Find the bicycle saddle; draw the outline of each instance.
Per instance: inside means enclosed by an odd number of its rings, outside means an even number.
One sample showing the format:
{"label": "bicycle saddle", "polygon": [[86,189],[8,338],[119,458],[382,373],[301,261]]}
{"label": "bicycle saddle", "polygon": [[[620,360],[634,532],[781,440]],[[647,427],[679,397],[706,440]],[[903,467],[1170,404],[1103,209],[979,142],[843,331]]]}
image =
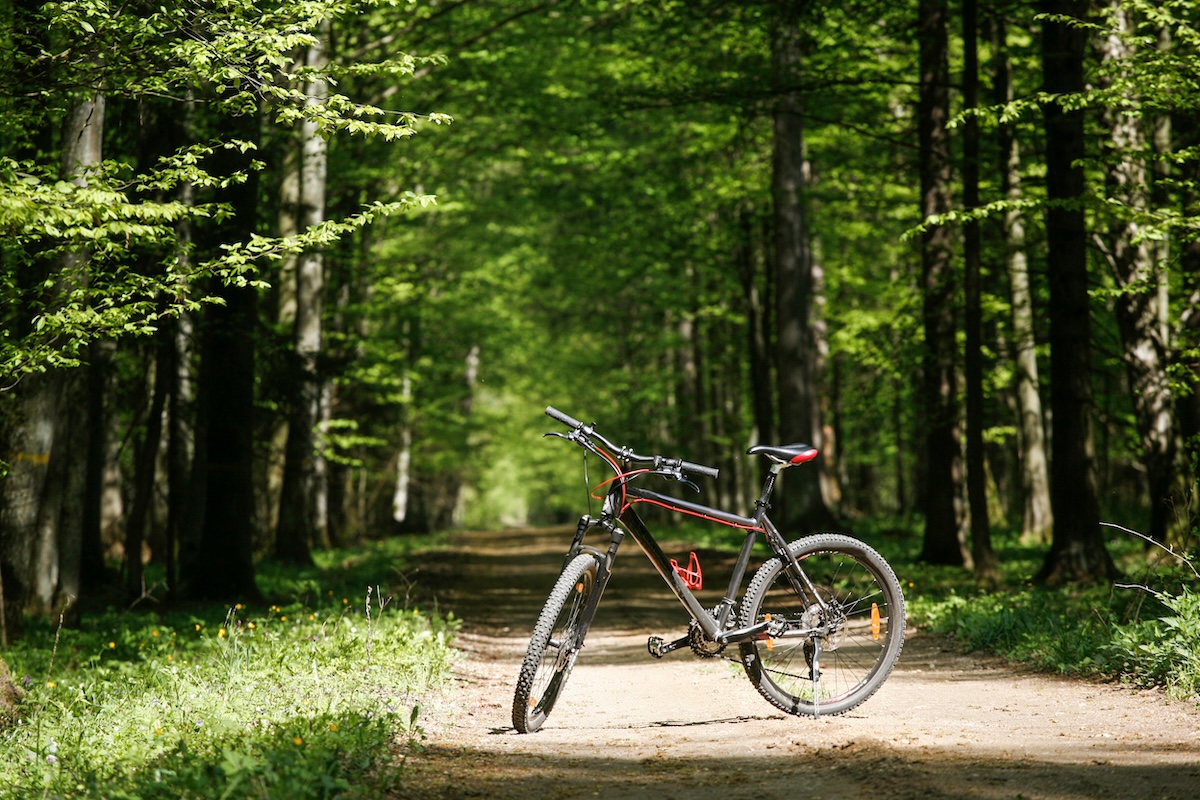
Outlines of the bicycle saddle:
{"label": "bicycle saddle", "polygon": [[757,445],[750,447],[746,454],[753,455],[763,454],[771,460],[778,463],[791,465],[805,463],[815,458],[818,454],[818,450],[811,445],[800,443],[774,446],[770,445]]}

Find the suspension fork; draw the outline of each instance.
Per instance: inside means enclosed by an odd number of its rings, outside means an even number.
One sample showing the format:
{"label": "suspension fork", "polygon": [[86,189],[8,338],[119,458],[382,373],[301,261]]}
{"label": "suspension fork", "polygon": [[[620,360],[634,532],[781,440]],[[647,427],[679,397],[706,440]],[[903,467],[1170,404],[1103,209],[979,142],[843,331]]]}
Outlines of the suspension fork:
{"label": "suspension fork", "polygon": [[591,546],[584,547],[583,542],[585,537],[592,528],[600,526],[601,522],[585,514],[580,518],[572,541],[564,557],[560,571],[564,570],[573,558],[585,549],[602,558],[605,553]]}
{"label": "suspension fork", "polygon": [[[612,573],[612,566],[617,552],[625,534],[621,527],[610,520],[596,520],[585,514],[580,520],[571,546],[564,560],[563,569],[579,552],[590,552],[599,558],[595,587],[580,614],[580,622],[574,633],[570,649],[577,650],[582,647],[598,606]],[[583,544],[583,540],[588,531],[596,527],[605,530],[609,535],[609,545],[606,552]]]}

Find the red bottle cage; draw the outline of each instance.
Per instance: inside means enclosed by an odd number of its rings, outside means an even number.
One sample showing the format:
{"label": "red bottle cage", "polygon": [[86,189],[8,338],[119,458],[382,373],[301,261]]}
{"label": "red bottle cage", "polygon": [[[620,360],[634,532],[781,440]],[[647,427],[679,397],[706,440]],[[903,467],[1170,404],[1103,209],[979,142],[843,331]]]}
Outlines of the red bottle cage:
{"label": "red bottle cage", "polygon": [[676,559],[670,559],[670,563],[672,567],[690,590],[697,591],[702,589],[703,585],[703,579],[701,567],[696,552],[692,551],[689,556],[689,562],[686,568],[681,565]]}

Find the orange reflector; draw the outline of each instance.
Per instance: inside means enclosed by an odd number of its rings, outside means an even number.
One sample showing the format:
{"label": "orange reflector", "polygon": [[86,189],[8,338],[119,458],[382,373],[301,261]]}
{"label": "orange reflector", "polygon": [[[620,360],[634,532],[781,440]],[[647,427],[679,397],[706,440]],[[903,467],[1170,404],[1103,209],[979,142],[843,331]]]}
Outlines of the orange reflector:
{"label": "orange reflector", "polygon": [[584,589],[584,585],[583,582],[577,582],[574,590],[578,593],[583,593]]}
{"label": "orange reflector", "polygon": [[879,640],[881,629],[881,619],[879,609],[877,604],[873,602],[871,612],[871,624],[872,636],[874,640]]}
{"label": "orange reflector", "polygon": [[774,647],[774,639],[769,638],[764,641],[768,650],[769,651],[773,651]]}
{"label": "orange reflector", "polygon": [[532,697],[531,696],[528,702],[529,707],[532,708],[536,707],[537,703],[537,699]]}

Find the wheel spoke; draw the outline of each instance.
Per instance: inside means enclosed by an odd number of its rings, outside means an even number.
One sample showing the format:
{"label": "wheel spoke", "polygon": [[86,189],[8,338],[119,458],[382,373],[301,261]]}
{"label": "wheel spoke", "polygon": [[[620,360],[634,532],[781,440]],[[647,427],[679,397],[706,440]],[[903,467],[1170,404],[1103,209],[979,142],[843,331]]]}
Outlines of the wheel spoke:
{"label": "wheel spoke", "polygon": [[843,713],[869,697],[884,680],[898,657],[903,637],[903,599],[894,574],[879,555],[857,540],[838,534],[822,534],[791,544],[798,563],[821,598],[819,606],[797,597],[788,569],[777,558],[767,562],[753,579],[743,601],[741,624],[745,626],[766,619],[787,619],[787,628],[780,637],[743,646],[743,659],[750,678],[766,699],[788,712],[813,715]]}

